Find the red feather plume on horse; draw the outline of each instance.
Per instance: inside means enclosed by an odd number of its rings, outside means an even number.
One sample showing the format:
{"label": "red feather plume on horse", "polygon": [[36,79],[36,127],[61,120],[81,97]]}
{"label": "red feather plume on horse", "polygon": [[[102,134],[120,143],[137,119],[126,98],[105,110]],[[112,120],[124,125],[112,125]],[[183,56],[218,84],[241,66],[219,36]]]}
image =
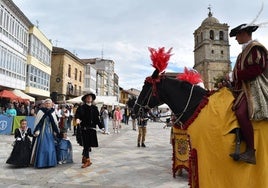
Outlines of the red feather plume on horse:
{"label": "red feather plume on horse", "polygon": [[194,70],[190,70],[185,67],[184,69],[184,73],[180,74],[178,74],[176,78],[183,81],[186,81],[192,84],[197,84],[201,82],[203,82],[203,81],[200,74],[196,71]]}
{"label": "red feather plume on horse", "polygon": [[156,69],[157,69],[159,73],[162,73],[166,68],[168,64],[168,62],[170,58],[170,56],[174,54],[171,54],[172,48],[170,48],[166,53],[165,51],[165,47],[163,47],[156,49],[150,47],[148,48],[151,54],[150,57],[152,61],[152,66]]}

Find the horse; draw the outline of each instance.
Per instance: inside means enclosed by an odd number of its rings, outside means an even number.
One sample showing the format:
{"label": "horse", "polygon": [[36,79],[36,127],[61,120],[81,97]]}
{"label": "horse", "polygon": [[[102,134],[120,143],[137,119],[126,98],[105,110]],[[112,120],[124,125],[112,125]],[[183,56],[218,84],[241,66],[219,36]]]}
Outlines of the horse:
{"label": "horse", "polygon": [[[191,187],[212,188],[224,188],[228,187],[237,188],[243,187],[256,188],[254,187],[264,188],[268,187],[268,155],[268,121],[252,121],[254,129],[254,138],[257,164],[253,165],[242,161],[237,161],[229,155],[234,152],[236,136],[232,132],[240,127],[232,109],[232,105],[234,98],[230,90],[226,87],[213,91],[208,91],[194,84],[174,78],[169,77],[164,74],[159,74],[159,70],[155,70],[152,76],[147,77],[134,107],[134,111],[137,117],[164,103],[167,104],[174,114],[173,125],[173,130],[177,135],[181,135],[180,131],[184,131],[183,135],[187,137],[183,141],[179,140],[175,143],[175,150],[173,147],[173,162],[177,156],[186,152],[190,155],[185,155],[190,158],[185,161],[189,162],[187,168],[189,172],[189,184]],[[245,150],[245,145],[243,141],[241,143],[241,150]],[[185,140],[187,143],[185,148]]]}

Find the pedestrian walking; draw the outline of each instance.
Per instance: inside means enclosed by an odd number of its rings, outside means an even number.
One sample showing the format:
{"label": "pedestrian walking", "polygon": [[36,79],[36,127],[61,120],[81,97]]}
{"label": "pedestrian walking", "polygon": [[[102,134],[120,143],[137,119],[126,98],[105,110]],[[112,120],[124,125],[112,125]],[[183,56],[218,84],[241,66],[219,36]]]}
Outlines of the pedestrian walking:
{"label": "pedestrian walking", "polygon": [[138,118],[138,134],[137,143],[137,147],[146,147],[145,143],[145,139],[147,131],[147,122],[149,119],[149,118],[148,114],[144,114],[143,116],[139,117]]}
{"label": "pedestrian walking", "polygon": [[116,106],[114,113],[114,133],[120,133],[119,129],[121,128],[121,122],[123,118],[123,115],[122,114],[119,106]]}
{"label": "pedestrian walking", "polygon": [[51,99],[47,99],[45,100],[44,101],[44,107],[40,108],[40,109],[37,114],[35,120],[34,136],[33,143],[33,148],[31,158],[31,163],[34,167],[39,168],[49,167],[53,167],[57,165],[56,147],[55,145],[56,139],[56,135],[58,138],[59,134],[58,123],[56,115],[55,110],[53,107],[52,109],[53,103]]}
{"label": "pedestrian walking", "polygon": [[96,95],[92,93],[88,93],[82,97],[82,100],[84,104],[77,108],[75,116],[77,124],[78,123],[80,127],[78,131],[77,132],[77,141],[79,145],[83,147],[82,157],[82,161],[83,165],[82,164],[81,168],[85,168],[91,165],[92,163],[90,159],[90,154],[92,146],[93,147],[98,147],[98,142],[96,128],[97,124],[100,129],[104,129],[104,128],[100,121],[99,115],[99,111],[97,107],[98,106],[93,105],[93,101],[96,99]]}

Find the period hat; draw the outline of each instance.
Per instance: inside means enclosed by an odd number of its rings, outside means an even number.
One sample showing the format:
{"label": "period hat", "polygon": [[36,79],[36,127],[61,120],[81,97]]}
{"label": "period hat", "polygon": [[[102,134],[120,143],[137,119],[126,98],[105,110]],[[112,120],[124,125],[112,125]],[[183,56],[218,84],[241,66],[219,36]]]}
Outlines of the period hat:
{"label": "period hat", "polygon": [[230,37],[232,37],[236,36],[239,32],[244,31],[252,33],[253,32],[257,30],[259,26],[257,25],[250,25],[246,24],[242,24],[232,29],[230,33]]}
{"label": "period hat", "polygon": [[96,99],[96,95],[92,93],[88,93],[84,95],[81,99],[84,103],[85,101],[85,100],[87,96],[91,96],[93,101]]}

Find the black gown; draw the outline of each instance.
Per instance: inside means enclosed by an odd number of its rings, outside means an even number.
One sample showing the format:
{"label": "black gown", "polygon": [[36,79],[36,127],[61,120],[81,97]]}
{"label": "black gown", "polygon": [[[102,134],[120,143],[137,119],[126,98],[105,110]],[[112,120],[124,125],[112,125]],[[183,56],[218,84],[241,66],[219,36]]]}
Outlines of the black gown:
{"label": "black gown", "polygon": [[25,167],[29,166],[30,162],[31,152],[31,141],[29,137],[31,137],[33,136],[30,128],[26,128],[28,129],[25,131],[24,131],[19,128],[18,128],[16,129],[15,130],[15,136],[14,134],[15,139],[13,149],[9,157],[6,162],[7,164],[11,164],[20,167]]}

